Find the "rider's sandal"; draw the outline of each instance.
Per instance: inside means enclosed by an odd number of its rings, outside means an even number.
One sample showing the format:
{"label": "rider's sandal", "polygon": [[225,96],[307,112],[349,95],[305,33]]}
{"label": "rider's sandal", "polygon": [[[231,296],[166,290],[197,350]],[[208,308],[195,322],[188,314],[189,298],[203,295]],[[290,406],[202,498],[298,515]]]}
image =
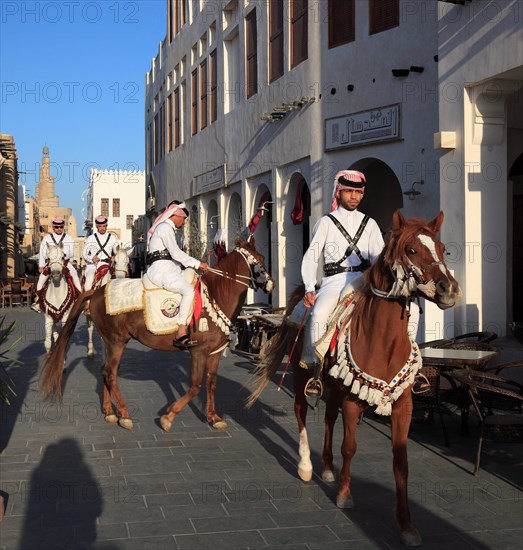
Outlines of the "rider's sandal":
{"label": "rider's sandal", "polygon": [[322,397],[323,391],[323,385],[320,379],[314,377],[309,379],[305,387],[304,392],[305,396],[314,399],[314,398],[319,399]]}
{"label": "rider's sandal", "polygon": [[189,337],[189,335],[185,335],[173,340],[173,346],[174,346],[180,349],[187,350],[197,345],[197,341],[191,341]]}

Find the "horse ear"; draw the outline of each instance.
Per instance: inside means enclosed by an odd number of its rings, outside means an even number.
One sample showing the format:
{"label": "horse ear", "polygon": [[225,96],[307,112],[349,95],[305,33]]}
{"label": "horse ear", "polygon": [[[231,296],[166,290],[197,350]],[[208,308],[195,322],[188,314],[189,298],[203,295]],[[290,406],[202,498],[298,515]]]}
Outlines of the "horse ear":
{"label": "horse ear", "polygon": [[443,211],[440,211],[438,215],[431,221],[428,224],[428,226],[434,233],[435,234],[439,233],[441,227],[444,219],[444,215]]}
{"label": "horse ear", "polygon": [[405,225],[406,221],[400,209],[398,209],[394,212],[393,216],[393,220],[392,227],[393,232],[396,233],[401,231]]}

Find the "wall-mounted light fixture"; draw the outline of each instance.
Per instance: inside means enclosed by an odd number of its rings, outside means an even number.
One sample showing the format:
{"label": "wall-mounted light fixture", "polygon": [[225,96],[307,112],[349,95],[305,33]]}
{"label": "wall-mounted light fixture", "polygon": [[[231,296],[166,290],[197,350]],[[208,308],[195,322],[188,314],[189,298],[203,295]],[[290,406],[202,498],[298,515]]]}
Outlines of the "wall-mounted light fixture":
{"label": "wall-mounted light fixture", "polygon": [[218,224],[217,220],[216,223],[214,220],[216,220],[221,216],[217,215],[214,215],[216,216],[212,216],[209,221],[208,226],[211,229],[217,228]]}
{"label": "wall-mounted light fixture", "polygon": [[410,71],[409,69],[392,69],[392,73],[394,77],[405,77],[409,75]]}
{"label": "wall-mounted light fixture", "polygon": [[423,73],[424,69],[424,67],[420,66],[411,66],[410,69],[411,72],[419,73]]}
{"label": "wall-mounted light fixture", "polygon": [[412,183],[411,188],[403,193],[405,195],[411,200],[414,200],[416,196],[422,195],[421,194],[421,192],[416,190],[414,186],[417,184],[423,185],[424,184],[424,180],[419,180],[421,181],[416,181]]}

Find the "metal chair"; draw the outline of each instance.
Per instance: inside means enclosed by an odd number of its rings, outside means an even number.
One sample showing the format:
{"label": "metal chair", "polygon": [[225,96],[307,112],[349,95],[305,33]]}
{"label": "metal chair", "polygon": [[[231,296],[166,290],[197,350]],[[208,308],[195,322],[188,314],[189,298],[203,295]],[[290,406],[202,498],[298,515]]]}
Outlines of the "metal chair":
{"label": "metal chair", "polygon": [[480,421],[480,431],[474,469],[474,475],[478,474],[480,467],[481,456],[484,441],[506,443],[523,443],[523,416],[521,409],[523,402],[522,385],[514,381],[489,372],[481,371],[465,370],[452,373],[452,376],[466,387],[468,395]]}

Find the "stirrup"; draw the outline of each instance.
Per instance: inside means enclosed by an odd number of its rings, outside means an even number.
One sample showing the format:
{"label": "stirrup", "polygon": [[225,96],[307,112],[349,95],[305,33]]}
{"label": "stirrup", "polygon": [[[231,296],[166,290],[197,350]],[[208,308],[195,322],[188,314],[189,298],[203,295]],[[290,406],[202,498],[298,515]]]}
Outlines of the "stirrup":
{"label": "stirrup", "polygon": [[42,311],[39,305],[38,301],[36,301],[32,303],[30,307],[32,310],[38,313],[39,313]]}
{"label": "stirrup", "polygon": [[313,377],[308,380],[306,385],[304,389],[304,393],[306,397],[320,399],[323,394],[323,386],[322,381],[318,378]]}

